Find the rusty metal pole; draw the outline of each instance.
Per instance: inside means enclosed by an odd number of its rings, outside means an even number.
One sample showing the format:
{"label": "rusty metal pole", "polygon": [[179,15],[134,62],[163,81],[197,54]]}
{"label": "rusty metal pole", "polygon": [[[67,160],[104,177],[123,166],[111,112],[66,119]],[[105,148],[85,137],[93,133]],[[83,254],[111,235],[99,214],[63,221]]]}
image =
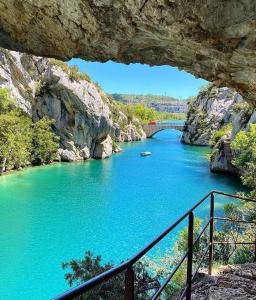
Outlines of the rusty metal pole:
{"label": "rusty metal pole", "polygon": [[134,300],[134,272],[132,266],[129,266],[125,273],[125,295],[124,299],[127,300]]}
{"label": "rusty metal pole", "polygon": [[193,261],[193,240],[194,222],[194,216],[192,211],[189,215],[188,232],[188,248],[187,267],[187,283],[186,300],[191,300],[192,284],[192,279]]}
{"label": "rusty metal pole", "polygon": [[214,248],[213,242],[214,224],[214,195],[215,194],[211,193],[210,206],[210,224],[209,241],[209,253],[208,270],[208,274],[211,275],[212,275],[212,271],[213,255],[213,246]]}

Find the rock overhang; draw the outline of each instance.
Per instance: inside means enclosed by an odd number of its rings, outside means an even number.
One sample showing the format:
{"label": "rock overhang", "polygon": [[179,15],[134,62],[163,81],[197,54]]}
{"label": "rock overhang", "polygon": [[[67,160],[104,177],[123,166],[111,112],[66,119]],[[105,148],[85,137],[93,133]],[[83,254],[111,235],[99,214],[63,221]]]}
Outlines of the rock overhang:
{"label": "rock overhang", "polygon": [[0,46],[13,50],[25,52],[40,56],[55,57],[63,60],[67,60],[73,57],[79,57],[87,60],[104,62],[110,60],[125,63],[144,63],[150,65],[167,65],[176,66],[197,76],[213,82],[218,86],[227,86],[235,89],[243,95],[245,99],[256,106],[256,2],[252,0],[235,0],[231,1],[215,0],[188,0],[184,1],[170,0],[81,0],[74,1],[64,0],[35,1],[30,0],[0,0]]}

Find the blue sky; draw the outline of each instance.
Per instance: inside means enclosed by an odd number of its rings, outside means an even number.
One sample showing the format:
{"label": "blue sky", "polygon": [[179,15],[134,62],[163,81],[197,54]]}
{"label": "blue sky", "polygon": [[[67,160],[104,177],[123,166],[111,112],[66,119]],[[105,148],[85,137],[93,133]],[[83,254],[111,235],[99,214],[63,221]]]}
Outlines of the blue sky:
{"label": "blue sky", "polygon": [[105,63],[93,62],[89,62],[79,59],[73,59],[68,63],[71,65],[77,65],[81,71],[86,72],[91,77],[93,81],[98,82],[105,92],[110,93],[146,94],[165,95],[186,99],[186,98],[197,94],[199,88],[203,85],[208,82],[202,79],[197,79],[192,75],[183,71],[181,71],[174,67],[166,66],[159,66],[151,67],[147,65],[137,64],[133,64],[127,65],[110,61]]}

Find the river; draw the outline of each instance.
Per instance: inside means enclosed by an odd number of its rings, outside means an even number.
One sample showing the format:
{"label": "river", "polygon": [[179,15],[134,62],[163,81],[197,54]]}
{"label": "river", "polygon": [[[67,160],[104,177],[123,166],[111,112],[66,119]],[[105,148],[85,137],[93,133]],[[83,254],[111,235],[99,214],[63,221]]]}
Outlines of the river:
{"label": "river", "polygon": [[[105,160],[95,160],[77,163],[60,163],[42,167],[29,168],[0,178],[0,246],[0,298],[5,300],[14,299],[48,299],[69,288],[64,279],[64,273],[60,264],[73,258],[81,258],[86,250],[90,250],[95,254],[102,255],[104,261],[112,261],[116,263],[127,258],[140,249],[175,220],[193,204],[210,190],[215,189],[231,192],[241,191],[241,186],[235,178],[210,173],[207,158],[208,148],[189,146],[179,143],[181,132],[166,130],[159,133],[152,139],[122,145],[124,151]],[[148,157],[140,157],[140,151],[151,151],[152,155]],[[175,234],[170,241],[163,243],[163,248],[171,247]],[[199,216],[203,216],[207,213],[206,206],[198,211]],[[222,205],[220,199],[217,208]]]}

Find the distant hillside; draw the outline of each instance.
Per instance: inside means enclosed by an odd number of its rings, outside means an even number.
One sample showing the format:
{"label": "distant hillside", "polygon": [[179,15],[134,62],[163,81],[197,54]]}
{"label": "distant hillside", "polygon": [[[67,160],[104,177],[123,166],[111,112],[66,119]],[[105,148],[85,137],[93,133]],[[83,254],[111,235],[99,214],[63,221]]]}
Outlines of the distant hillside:
{"label": "distant hillside", "polygon": [[116,93],[111,95],[114,99],[123,103],[127,104],[142,103],[147,106],[155,109],[158,111],[163,111],[173,113],[186,113],[187,111],[187,101],[168,96],[150,95],[145,95],[123,94],[118,94]]}

